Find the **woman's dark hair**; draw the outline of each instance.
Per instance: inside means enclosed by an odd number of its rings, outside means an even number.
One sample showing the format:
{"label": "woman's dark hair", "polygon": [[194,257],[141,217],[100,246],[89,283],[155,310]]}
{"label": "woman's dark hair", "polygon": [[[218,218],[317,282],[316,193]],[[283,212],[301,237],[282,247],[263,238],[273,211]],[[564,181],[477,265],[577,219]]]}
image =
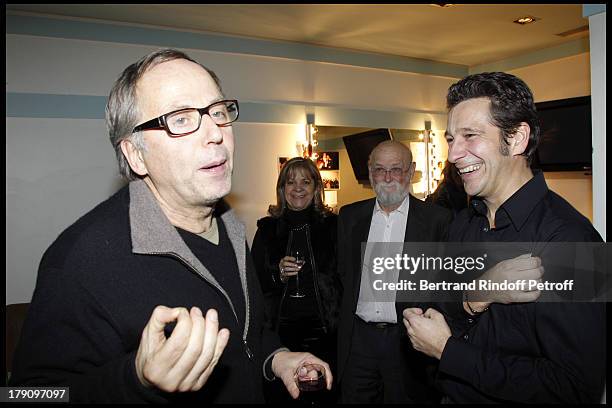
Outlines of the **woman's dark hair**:
{"label": "woman's dark hair", "polygon": [[526,158],[529,165],[540,140],[540,124],[532,93],[528,86],[518,77],[502,72],[487,72],[467,76],[450,87],[447,97],[447,107],[449,111],[458,104],[468,99],[484,97],[490,99],[490,111],[493,125],[501,129],[502,152],[506,151],[509,144],[509,139],[516,131],[522,122],[528,123],[530,129],[529,142],[523,154]]}
{"label": "woman's dark hair", "polygon": [[310,159],[299,157],[294,157],[286,162],[282,167],[276,185],[276,205],[270,205],[268,211],[269,214],[274,217],[280,217],[285,211],[287,207],[287,202],[285,196],[285,187],[288,180],[295,177],[296,173],[301,171],[313,180],[315,188],[313,202],[314,211],[318,215],[324,217],[328,216],[332,212],[324,203],[324,191],[322,179],[318,169],[314,163]]}

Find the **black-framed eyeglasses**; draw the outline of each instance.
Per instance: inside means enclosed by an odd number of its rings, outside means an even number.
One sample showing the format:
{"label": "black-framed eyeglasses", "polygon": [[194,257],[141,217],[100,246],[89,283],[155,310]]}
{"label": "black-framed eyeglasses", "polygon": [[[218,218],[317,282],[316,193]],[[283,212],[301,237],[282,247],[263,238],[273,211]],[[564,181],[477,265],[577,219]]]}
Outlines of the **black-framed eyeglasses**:
{"label": "black-framed eyeglasses", "polygon": [[220,127],[224,127],[229,125],[238,119],[239,113],[238,100],[222,100],[203,108],[186,108],[170,112],[136,126],[132,133],[140,131],[155,129],[165,129],[168,134],[172,137],[178,137],[187,135],[195,132],[200,128],[203,115],[208,114],[215,124]]}

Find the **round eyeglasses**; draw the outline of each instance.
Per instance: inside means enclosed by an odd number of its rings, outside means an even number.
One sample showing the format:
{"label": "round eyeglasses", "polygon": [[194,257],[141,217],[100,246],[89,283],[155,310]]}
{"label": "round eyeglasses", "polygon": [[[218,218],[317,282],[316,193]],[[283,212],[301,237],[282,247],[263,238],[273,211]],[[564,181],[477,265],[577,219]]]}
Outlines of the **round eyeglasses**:
{"label": "round eyeglasses", "polygon": [[200,128],[203,115],[208,114],[215,124],[220,127],[227,126],[238,119],[239,113],[238,100],[222,100],[203,108],[186,108],[170,112],[136,126],[132,133],[140,131],[156,129],[165,129],[168,134],[172,137],[178,137],[187,135],[195,132]]}
{"label": "round eyeglasses", "polygon": [[390,173],[392,177],[398,178],[399,177],[404,173],[408,171],[408,169],[404,169],[399,167],[394,167],[390,169],[388,169],[381,167],[376,167],[370,170],[372,171],[372,172],[375,177],[380,178],[384,177],[389,173]]}

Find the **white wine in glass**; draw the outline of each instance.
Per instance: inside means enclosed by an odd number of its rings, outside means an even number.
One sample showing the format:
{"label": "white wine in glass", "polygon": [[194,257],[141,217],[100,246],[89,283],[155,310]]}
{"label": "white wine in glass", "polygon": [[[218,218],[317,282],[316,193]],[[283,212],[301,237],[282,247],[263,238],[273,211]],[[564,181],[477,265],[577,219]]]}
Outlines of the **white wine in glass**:
{"label": "white wine in glass", "polygon": [[299,273],[301,270],[301,269],[305,263],[305,259],[303,253],[299,250],[294,250],[292,251],[291,252],[291,256],[295,258],[295,262],[300,268],[300,270],[296,275],[296,290],[294,293],[290,294],[290,297],[297,298],[302,298],[306,296],[300,291],[299,280]]}

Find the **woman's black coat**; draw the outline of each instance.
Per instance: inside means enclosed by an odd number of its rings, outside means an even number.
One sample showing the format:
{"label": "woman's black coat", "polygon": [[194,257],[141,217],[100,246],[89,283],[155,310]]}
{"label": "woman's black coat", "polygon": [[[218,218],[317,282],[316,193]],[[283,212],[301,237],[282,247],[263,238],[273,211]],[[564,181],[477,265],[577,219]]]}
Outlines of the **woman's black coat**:
{"label": "woman's black coat", "polygon": [[[310,219],[310,241],[314,255],[316,267],[316,283],[318,290],[317,300],[320,312],[317,312],[328,331],[336,331],[342,292],[342,286],[337,270],[336,250],[337,246],[337,216],[333,214],[323,217],[312,211]],[[286,285],[280,280],[279,261],[285,255],[290,228],[286,218],[269,216],[258,220],[257,224],[258,228],[253,241],[252,254],[265,299],[269,322],[275,327],[281,312],[279,308],[284,291]]]}

